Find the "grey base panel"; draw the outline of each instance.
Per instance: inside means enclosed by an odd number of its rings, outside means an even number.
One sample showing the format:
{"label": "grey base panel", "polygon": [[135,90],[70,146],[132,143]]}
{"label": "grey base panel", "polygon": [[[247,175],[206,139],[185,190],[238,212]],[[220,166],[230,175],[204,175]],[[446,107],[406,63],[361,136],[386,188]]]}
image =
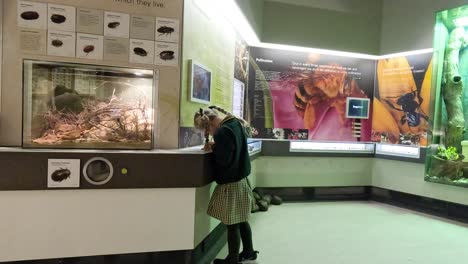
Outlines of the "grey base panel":
{"label": "grey base panel", "polygon": [[226,236],[227,232],[225,225],[219,224],[195,249],[190,250],[159,252],[153,252],[129,254],[120,254],[100,256],[92,256],[68,258],[23,261],[5,262],[0,262],[0,263],[11,264],[167,264],[204,264],[211,263],[221,249],[225,246],[227,240]]}

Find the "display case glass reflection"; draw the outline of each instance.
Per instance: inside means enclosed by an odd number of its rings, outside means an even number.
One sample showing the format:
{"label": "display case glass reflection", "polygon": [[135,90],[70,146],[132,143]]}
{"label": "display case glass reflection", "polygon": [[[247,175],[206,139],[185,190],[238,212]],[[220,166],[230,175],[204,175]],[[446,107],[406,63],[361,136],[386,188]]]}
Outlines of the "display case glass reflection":
{"label": "display case glass reflection", "polygon": [[154,93],[153,70],[130,69],[114,67],[48,62],[25,60],[23,64],[24,82],[23,147],[56,148],[93,148],[126,149],[150,149],[153,144],[153,118],[154,112],[153,103]]}
{"label": "display case glass reflection", "polygon": [[426,174],[425,179],[428,181],[468,187],[468,135],[467,130],[468,122],[468,17],[468,5],[437,13],[435,30],[433,80],[431,93],[430,138],[426,161]]}

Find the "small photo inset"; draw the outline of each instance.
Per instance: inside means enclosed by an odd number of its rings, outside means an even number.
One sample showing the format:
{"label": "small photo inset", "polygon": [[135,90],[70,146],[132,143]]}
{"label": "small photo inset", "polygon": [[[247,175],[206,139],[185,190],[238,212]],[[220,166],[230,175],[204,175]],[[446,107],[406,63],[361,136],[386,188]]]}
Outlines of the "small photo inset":
{"label": "small photo inset", "polygon": [[190,99],[191,101],[206,104],[210,104],[211,98],[212,72],[204,66],[192,61],[191,66],[191,80]]}

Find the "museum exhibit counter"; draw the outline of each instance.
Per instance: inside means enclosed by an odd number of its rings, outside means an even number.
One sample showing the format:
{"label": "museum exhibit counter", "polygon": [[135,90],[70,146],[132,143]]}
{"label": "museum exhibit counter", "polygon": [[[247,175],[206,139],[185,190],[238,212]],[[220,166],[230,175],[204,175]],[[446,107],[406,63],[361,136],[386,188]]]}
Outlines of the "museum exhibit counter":
{"label": "museum exhibit counter", "polygon": [[[222,237],[224,230],[217,220],[210,218],[206,213],[210,197],[216,185],[210,165],[212,154],[202,151],[197,147],[175,150],[132,151],[54,150],[38,150],[14,148],[0,148],[2,172],[1,185],[4,191],[0,193],[0,210],[10,216],[0,224],[0,229],[5,239],[0,240],[0,246],[4,249],[0,255],[2,261],[149,252],[165,256],[171,252],[170,258],[190,259],[206,257],[224,244],[216,242]],[[423,157],[425,148],[402,146],[385,147],[386,145],[370,143],[341,143],[256,140],[248,143],[252,161],[252,173],[249,179],[253,187],[281,190],[303,190],[314,188],[316,197],[341,198],[344,192],[347,197],[361,198],[360,193],[374,187],[384,190],[393,190],[468,205],[467,197],[457,188],[431,183],[420,184],[420,178],[424,173]],[[80,159],[80,187],[69,189],[48,187],[48,173],[49,160]],[[93,172],[83,168],[96,158],[109,161],[112,166],[113,177],[102,185],[95,185],[87,180],[107,181],[88,175],[88,180],[83,173]],[[20,235],[14,230],[26,230]],[[91,248],[88,241],[94,241]]]}
{"label": "museum exhibit counter", "polygon": [[[208,243],[213,244],[217,237],[223,234],[218,222],[210,218],[206,213],[210,196],[215,186],[211,166],[212,154],[201,150],[200,146],[190,148],[174,150],[130,151],[108,150],[56,150],[9,148],[0,148],[0,165],[3,169],[0,179],[0,209],[4,215],[9,215],[0,224],[0,230],[3,234],[0,240],[0,261],[7,261],[92,256],[146,252],[154,252],[154,259],[163,261],[165,257],[181,261],[206,255],[204,251],[209,249]],[[62,162],[63,166],[69,166],[71,160],[79,160],[79,187],[51,187],[49,180],[51,161]],[[261,155],[261,142],[249,143],[252,161]],[[104,172],[112,175],[109,179],[102,176]],[[71,175],[74,169],[72,165],[69,169]],[[99,172],[94,178],[93,171]],[[107,169],[99,170],[102,165]],[[94,161],[98,162],[96,166],[92,165]],[[108,170],[109,163],[112,169]]]}

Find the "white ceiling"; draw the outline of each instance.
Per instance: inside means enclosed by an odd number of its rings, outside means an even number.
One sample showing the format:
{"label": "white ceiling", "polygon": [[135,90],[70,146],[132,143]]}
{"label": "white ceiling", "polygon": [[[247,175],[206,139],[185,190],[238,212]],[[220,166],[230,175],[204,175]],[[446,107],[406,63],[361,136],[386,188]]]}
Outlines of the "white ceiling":
{"label": "white ceiling", "polygon": [[293,5],[322,9],[341,12],[359,12],[357,13],[364,12],[371,10],[380,9],[382,4],[382,0],[265,0],[265,2],[275,2]]}

